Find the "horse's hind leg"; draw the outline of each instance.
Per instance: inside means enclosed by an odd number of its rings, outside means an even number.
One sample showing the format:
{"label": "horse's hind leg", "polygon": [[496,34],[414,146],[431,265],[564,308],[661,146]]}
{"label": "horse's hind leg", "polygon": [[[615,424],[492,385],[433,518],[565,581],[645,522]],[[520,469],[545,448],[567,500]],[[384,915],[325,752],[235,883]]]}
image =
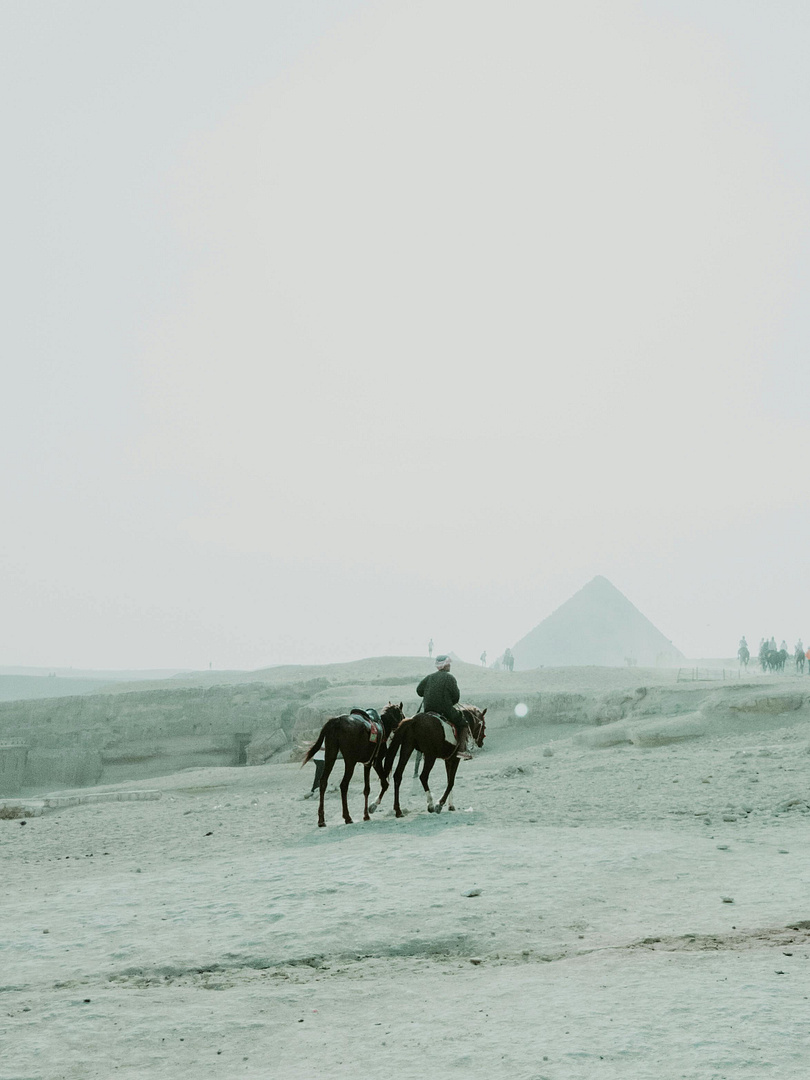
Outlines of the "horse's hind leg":
{"label": "horse's hind leg", "polygon": [[452,795],[456,773],[458,768],[459,760],[455,755],[453,757],[446,759],[447,787],[441,798],[435,807],[435,812],[439,813],[442,809],[449,798],[449,810],[455,810],[452,799]]}
{"label": "horse's hind leg", "polygon": [[421,782],[427,799],[427,809],[429,813],[433,813],[436,809],[433,797],[428,785],[429,776],[436,759],[425,752],[424,759],[424,763],[420,777]]}
{"label": "horse's hind leg", "polygon": [[340,785],[344,822],[348,824],[354,823],[349,813],[347,797],[349,785],[351,780],[356,762],[350,757],[346,757],[344,775]]}
{"label": "horse's hind leg", "polygon": [[400,817],[404,816],[400,805],[400,791],[401,783],[407,762],[414,747],[403,742],[400,747],[398,763],[394,775],[394,808],[396,817]]}
{"label": "horse's hind leg", "polygon": [[325,752],[324,767],[320,782],[319,795],[318,826],[325,827],[325,823],[324,803],[328,780],[337,757],[337,746],[333,746],[327,741],[325,748]]}

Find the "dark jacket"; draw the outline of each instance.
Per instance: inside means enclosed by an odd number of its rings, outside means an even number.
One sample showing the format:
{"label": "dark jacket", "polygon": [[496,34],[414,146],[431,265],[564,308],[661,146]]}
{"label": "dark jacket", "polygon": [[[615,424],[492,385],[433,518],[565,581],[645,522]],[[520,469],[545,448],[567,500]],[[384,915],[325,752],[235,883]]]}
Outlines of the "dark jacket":
{"label": "dark jacket", "polygon": [[455,677],[448,671],[439,670],[425,677],[417,686],[417,694],[424,699],[423,705],[425,712],[436,712],[453,723],[458,723],[458,715],[454,707],[459,700],[460,694]]}

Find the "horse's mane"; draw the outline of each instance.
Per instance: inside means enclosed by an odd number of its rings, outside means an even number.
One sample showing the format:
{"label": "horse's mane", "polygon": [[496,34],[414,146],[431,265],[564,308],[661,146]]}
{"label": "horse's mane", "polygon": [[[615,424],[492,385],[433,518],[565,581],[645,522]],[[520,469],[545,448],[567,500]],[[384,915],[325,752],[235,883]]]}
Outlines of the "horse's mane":
{"label": "horse's mane", "polygon": [[480,714],[481,710],[476,706],[468,704],[460,704],[456,707],[470,715]]}

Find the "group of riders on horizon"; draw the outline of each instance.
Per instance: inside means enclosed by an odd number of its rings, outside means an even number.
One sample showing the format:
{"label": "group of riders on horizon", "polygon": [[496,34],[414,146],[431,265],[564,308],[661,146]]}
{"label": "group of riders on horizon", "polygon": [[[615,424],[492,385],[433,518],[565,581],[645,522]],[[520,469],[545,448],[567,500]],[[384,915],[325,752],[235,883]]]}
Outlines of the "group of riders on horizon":
{"label": "group of riders on horizon", "polygon": [[[758,658],[762,671],[784,671],[786,663],[790,655],[786,642],[782,640],[781,645],[777,649],[775,637],[768,639],[762,638],[759,645]],[[797,672],[804,673],[806,663],[810,674],[810,648],[806,650],[800,638],[794,647],[793,658]],[[741,666],[747,669],[750,658],[750,651],[744,635],[740,641],[737,655]]]}

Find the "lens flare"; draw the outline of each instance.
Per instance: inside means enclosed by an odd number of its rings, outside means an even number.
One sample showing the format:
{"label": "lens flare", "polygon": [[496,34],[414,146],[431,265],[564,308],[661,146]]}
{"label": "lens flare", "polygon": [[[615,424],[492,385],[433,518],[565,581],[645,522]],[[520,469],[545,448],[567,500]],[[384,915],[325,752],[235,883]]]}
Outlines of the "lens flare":
{"label": "lens flare", "polygon": [[514,707],[514,712],[516,716],[521,718],[526,716],[528,712],[528,706],[524,703],[519,703]]}

